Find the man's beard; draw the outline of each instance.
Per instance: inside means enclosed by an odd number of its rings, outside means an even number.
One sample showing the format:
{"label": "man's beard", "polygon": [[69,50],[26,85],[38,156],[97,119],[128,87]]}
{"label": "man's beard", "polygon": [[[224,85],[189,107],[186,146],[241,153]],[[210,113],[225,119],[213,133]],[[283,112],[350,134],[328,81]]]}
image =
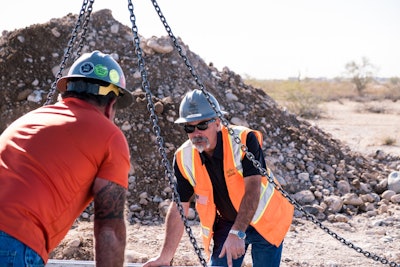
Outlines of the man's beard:
{"label": "man's beard", "polygon": [[201,137],[194,137],[191,139],[190,140],[193,146],[201,153],[206,149],[208,149],[210,147],[210,143],[208,139],[208,138],[200,136]]}

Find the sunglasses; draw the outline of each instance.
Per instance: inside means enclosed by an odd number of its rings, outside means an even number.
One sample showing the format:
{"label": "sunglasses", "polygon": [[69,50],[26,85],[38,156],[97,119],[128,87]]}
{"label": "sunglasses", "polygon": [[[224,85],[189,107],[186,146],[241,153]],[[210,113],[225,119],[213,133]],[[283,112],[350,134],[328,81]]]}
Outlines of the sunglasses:
{"label": "sunglasses", "polygon": [[208,129],[208,124],[216,121],[216,119],[214,117],[213,119],[209,119],[211,120],[201,122],[195,125],[184,125],[184,129],[186,133],[194,133],[196,126],[198,130],[203,131],[207,129]]}

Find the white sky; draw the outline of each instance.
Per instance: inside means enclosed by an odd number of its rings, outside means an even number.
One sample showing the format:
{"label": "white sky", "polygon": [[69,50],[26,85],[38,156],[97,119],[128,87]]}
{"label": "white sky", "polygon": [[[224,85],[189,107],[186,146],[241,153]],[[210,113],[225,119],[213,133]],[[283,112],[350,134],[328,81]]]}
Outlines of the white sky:
{"label": "white sky", "polygon": [[[238,74],[263,79],[298,77],[324,77],[331,78],[344,75],[346,63],[353,61],[360,62],[362,57],[368,58],[371,63],[379,69],[377,75],[383,77],[400,77],[400,0],[394,0],[219,0],[158,0],[157,2],[175,36],[180,37],[186,45],[208,63],[212,62],[220,71],[225,65]],[[29,26],[35,23],[44,23],[53,18],[60,18],[70,13],[77,14],[81,8],[83,0],[18,0],[8,1],[2,0],[0,11],[0,30],[12,30]],[[139,34],[147,38],[153,36],[163,36],[167,34],[150,0],[132,1]],[[131,26],[127,0],[95,0],[93,11],[107,8],[112,10],[114,18],[124,24]]]}

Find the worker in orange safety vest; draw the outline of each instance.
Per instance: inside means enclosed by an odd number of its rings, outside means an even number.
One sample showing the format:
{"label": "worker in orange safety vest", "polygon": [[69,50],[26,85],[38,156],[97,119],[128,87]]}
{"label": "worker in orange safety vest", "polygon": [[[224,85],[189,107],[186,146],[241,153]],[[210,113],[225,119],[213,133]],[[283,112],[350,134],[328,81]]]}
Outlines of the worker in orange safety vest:
{"label": "worker in orange safety vest", "polygon": [[[220,119],[214,109],[225,115],[214,96],[209,93],[210,101],[215,105],[213,109],[202,91],[197,89],[187,93],[180,104],[179,117],[174,123],[182,123],[189,139],[176,151],[174,159],[174,171],[176,179],[176,188],[185,211],[187,213],[193,195],[196,202],[196,209],[199,215],[204,247],[211,266],[241,266],[248,246],[251,245],[251,250],[253,266],[275,267],[280,265],[283,241],[292,221],[294,208],[286,198],[269,182],[268,178],[261,175],[259,169],[255,167],[252,161],[248,159],[242,149],[243,144],[253,154],[277,185],[279,184],[265,164],[262,148],[262,133],[246,127],[231,125],[234,135],[230,134],[227,127],[223,127]],[[144,267],[161,266],[170,265],[183,233],[184,227],[176,203],[172,203],[168,211],[166,219],[166,232],[164,244],[159,255],[145,263]],[[240,145],[235,140],[235,136],[240,137]]]}

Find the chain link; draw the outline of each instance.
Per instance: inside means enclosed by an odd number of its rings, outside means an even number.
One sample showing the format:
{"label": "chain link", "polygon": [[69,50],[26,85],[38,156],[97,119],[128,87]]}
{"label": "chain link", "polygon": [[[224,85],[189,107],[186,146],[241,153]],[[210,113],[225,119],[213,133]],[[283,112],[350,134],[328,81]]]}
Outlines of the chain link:
{"label": "chain link", "polygon": [[155,107],[152,100],[152,96],[149,83],[147,79],[147,72],[145,68],[145,63],[142,50],[140,46],[140,39],[138,33],[138,29],[136,25],[136,18],[134,14],[134,8],[131,0],[128,0],[128,8],[130,12],[130,20],[132,24],[132,30],[134,37],[135,52],[138,58],[138,65],[139,69],[142,79],[142,86],[145,91],[147,102],[148,102],[147,107],[150,113],[150,119],[153,124],[153,130],[156,136],[156,141],[159,147],[159,151],[162,157],[162,162],[165,168],[165,174],[168,178],[170,186],[173,190],[173,198],[176,204],[178,209],[186,231],[197,255],[203,267],[207,267],[207,263],[203,256],[202,257],[202,252],[198,245],[191,228],[187,219],[175,185],[173,171],[169,162],[165,148],[163,137],[161,136],[161,132],[160,128],[158,124],[158,118],[155,112]]}
{"label": "chain link", "polygon": [[79,29],[81,28],[82,21],[85,16],[85,19],[82,28],[83,30],[80,37],[77,50],[77,57],[79,57],[83,48],[84,44],[86,40],[87,27],[90,21],[90,17],[94,0],[89,0],[89,6],[88,4],[88,0],[84,0],[75,26],[71,34],[71,37],[68,43],[67,48],[65,52],[62,60],[59,67],[59,70],[56,75],[55,80],[52,84],[46,100],[44,104],[45,105],[52,103],[54,99],[53,99],[56,93],[56,84],[58,80],[62,77],[62,73],[71,54],[75,42],[78,36]]}
{"label": "chain link", "polygon": [[276,183],[273,176],[270,176],[266,169],[262,168],[261,163],[255,159],[254,155],[248,151],[247,145],[241,144],[240,138],[235,134],[233,129],[229,127],[229,123],[220,111],[212,101],[209,94],[200,80],[186,55],[183,54],[183,50],[176,38],[173,34],[171,29],[168,25],[166,20],[162,13],[160,8],[155,0],[152,0],[153,5],[161,20],[167,32],[175,46],[179,54],[183,59],[188,69],[205,96],[210,105],[221,121],[223,126],[227,128],[230,135],[233,136],[234,140],[237,144],[241,145],[241,149],[247,157],[259,171],[261,175],[267,177],[269,182],[297,209],[303,213],[307,219],[313,222],[330,235],[349,247],[354,249],[368,258],[370,258],[383,264],[388,264],[393,267],[400,267],[400,264],[396,264],[395,262],[390,262],[386,259],[356,246],[338,235],[325,226],[312,215],[309,213],[286,192],[282,188],[281,186]]}

